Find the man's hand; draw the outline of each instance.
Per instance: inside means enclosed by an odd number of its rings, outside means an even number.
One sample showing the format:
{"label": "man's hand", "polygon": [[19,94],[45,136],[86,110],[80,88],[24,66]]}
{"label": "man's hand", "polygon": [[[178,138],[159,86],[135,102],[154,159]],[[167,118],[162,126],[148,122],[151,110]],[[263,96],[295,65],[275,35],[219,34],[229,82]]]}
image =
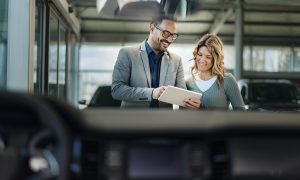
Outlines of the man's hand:
{"label": "man's hand", "polygon": [[164,91],[167,87],[168,86],[161,86],[159,87],[154,89],[153,91],[152,98],[154,99],[158,99],[160,96]]}
{"label": "man's hand", "polygon": [[185,107],[189,109],[199,109],[201,104],[201,103],[200,99],[196,98],[189,98],[191,99],[186,99],[184,102]]}

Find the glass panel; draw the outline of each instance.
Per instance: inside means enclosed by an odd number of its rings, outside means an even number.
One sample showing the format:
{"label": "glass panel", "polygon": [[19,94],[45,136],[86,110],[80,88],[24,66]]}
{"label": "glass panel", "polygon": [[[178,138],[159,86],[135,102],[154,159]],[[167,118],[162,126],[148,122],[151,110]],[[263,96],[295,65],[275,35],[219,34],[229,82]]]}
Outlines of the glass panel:
{"label": "glass panel", "polygon": [[279,71],[290,72],[294,71],[293,70],[292,55],[292,53],[291,48],[280,48],[279,50],[278,48],[279,64]]}
{"label": "glass panel", "polygon": [[263,48],[253,47],[253,54],[252,63],[251,67],[254,68],[250,70],[263,71],[264,69],[264,50]]}
{"label": "glass panel", "polygon": [[66,31],[64,27],[62,26],[60,26],[60,35],[59,52],[59,67],[58,76],[59,92],[59,96],[61,97],[65,97],[65,93],[66,77]]}
{"label": "glass panel", "polygon": [[89,102],[92,96],[96,90],[98,86],[111,85],[112,81],[112,71],[110,72],[81,72],[80,75],[80,86],[79,95],[80,99],[84,99],[88,101]]}
{"label": "glass panel", "polygon": [[43,33],[42,35],[43,29],[43,18],[42,14],[43,9],[43,5],[41,1],[36,1],[36,5],[35,22],[35,38],[34,57],[34,93],[36,94],[40,94],[42,91],[42,67],[42,57],[43,39]]}
{"label": "glass panel", "polygon": [[235,68],[235,47],[231,45],[228,45],[224,44],[224,65],[227,71],[228,70],[234,70]]}
{"label": "glass panel", "polygon": [[265,56],[264,69],[262,69],[268,72],[278,72],[279,70],[279,63],[281,62],[280,59],[280,49],[265,49],[264,52],[265,50],[264,54]]}
{"label": "glass panel", "polygon": [[50,17],[50,21],[49,28],[50,32],[49,53],[49,66],[48,70],[49,70],[48,76],[49,75],[48,80],[49,90],[48,94],[51,96],[57,96],[58,94],[58,84],[57,79],[58,79],[57,75],[58,59],[58,21],[56,17],[55,19],[55,16],[51,14]]}
{"label": "glass panel", "polygon": [[253,55],[249,70],[257,71],[272,72],[289,72],[293,71],[292,62],[292,56],[291,49],[289,48],[268,47],[263,47],[255,46],[253,49],[252,53]]}
{"label": "glass panel", "polygon": [[243,69],[246,70],[251,70],[251,51],[250,46],[245,46],[243,52],[243,62],[244,60],[243,65]]}
{"label": "glass panel", "polygon": [[295,48],[294,53],[294,60],[295,62],[294,71],[299,72],[300,72],[300,48]]}
{"label": "glass panel", "polygon": [[7,40],[8,35],[7,37],[8,28],[7,30],[8,24],[8,0],[0,0],[0,5],[1,3],[0,10],[0,89],[4,89],[6,86],[6,77],[7,69],[6,71],[7,63]]}
{"label": "glass panel", "polygon": [[117,58],[118,53],[121,47],[122,46],[115,45],[117,46],[91,45],[82,45],[80,55],[80,70],[108,70],[112,71]]}
{"label": "glass panel", "polygon": [[89,100],[98,86],[105,85],[111,85],[112,81],[112,73],[117,57],[119,51],[121,47],[120,45],[111,46],[99,45],[82,45],[80,52],[80,74],[79,85],[80,83],[79,92],[79,97],[84,99]]}

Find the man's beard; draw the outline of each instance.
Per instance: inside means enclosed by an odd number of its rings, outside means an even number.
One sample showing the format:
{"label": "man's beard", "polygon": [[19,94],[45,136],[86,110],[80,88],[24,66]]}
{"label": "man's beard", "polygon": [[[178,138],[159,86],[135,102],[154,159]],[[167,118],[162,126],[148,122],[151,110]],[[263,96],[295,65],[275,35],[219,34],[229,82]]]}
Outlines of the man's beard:
{"label": "man's beard", "polygon": [[[167,51],[168,46],[169,47],[171,43],[169,42],[165,39],[161,39],[159,42],[159,44],[160,50],[164,52]],[[167,45],[167,47],[163,47],[164,45],[165,42]]]}

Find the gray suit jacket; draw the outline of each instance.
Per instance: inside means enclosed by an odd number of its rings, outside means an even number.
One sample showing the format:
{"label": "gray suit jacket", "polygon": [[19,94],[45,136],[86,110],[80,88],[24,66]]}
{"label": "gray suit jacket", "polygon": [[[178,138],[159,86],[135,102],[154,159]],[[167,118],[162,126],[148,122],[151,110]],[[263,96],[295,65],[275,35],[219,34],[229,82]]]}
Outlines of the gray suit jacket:
{"label": "gray suit jacket", "polygon": [[[150,107],[150,103],[152,99],[152,92],[154,88],[151,88],[151,76],[149,62],[144,40],[140,45],[131,47],[122,48],[119,52],[117,60],[113,70],[112,87],[112,97],[122,101],[121,107],[131,107],[133,108]],[[170,85],[175,86],[186,89],[183,67],[180,57],[174,54],[166,51],[162,58],[161,65],[160,77],[159,86],[165,86]],[[160,107],[171,107],[171,104],[160,103]]]}

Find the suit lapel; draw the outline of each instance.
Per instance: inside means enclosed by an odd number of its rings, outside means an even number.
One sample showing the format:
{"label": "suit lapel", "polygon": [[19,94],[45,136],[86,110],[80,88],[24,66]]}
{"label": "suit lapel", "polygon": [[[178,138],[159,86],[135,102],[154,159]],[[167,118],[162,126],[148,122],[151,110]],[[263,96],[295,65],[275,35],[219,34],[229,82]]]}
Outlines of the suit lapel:
{"label": "suit lapel", "polygon": [[159,83],[160,87],[162,85],[166,85],[165,82],[167,75],[169,64],[170,61],[169,56],[167,52],[165,52],[162,58],[161,64],[160,79]]}
{"label": "suit lapel", "polygon": [[140,47],[140,56],[142,60],[144,71],[146,75],[148,86],[149,87],[151,87],[151,75],[150,70],[149,61],[145,45],[145,41],[144,40]]}

